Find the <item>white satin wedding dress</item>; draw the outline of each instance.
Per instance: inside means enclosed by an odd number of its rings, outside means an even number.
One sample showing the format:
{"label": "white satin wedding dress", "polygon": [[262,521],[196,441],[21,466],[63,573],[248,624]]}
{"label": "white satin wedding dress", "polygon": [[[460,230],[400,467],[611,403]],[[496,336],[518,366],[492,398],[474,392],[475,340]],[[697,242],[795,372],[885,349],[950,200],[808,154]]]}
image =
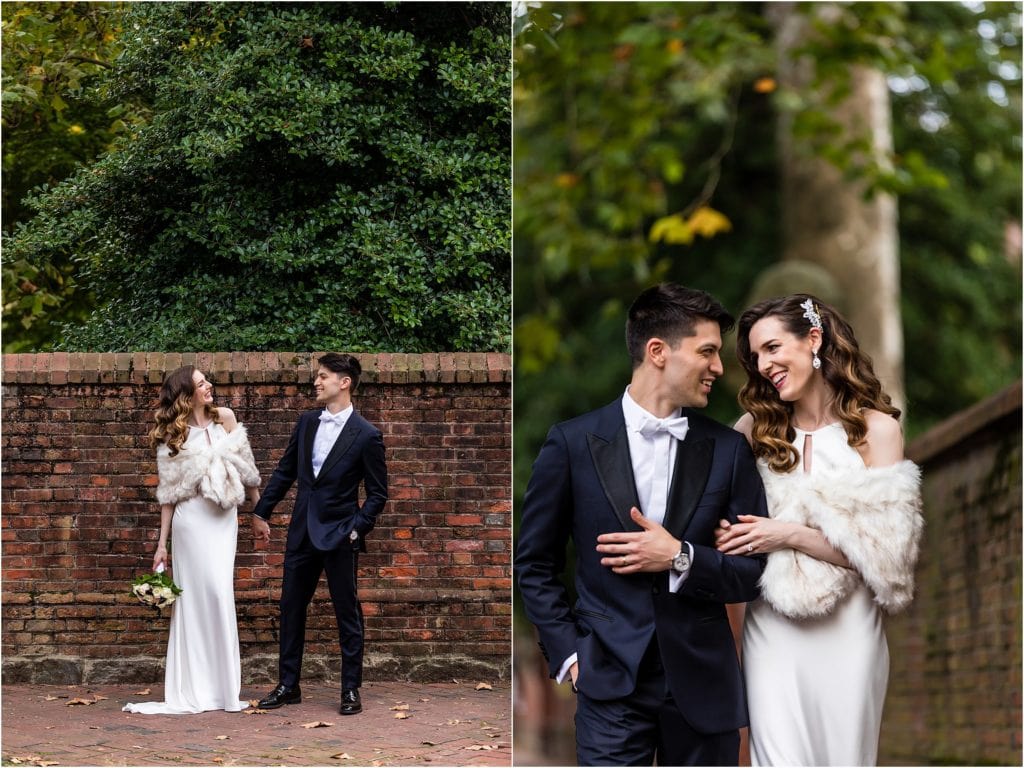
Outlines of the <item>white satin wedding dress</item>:
{"label": "white satin wedding dress", "polygon": [[[241,711],[250,706],[239,698],[241,683],[240,657],[233,584],[238,525],[236,508],[225,510],[206,498],[196,496],[176,504],[171,527],[174,581],[183,591],[173,605],[166,659],[164,702],[127,703],[123,711],[145,714],[189,714],[212,710]],[[221,424],[212,424],[204,429],[192,427],[186,442],[223,440],[227,433]]]}
{"label": "white satin wedding dress", "polygon": [[[746,606],[743,636],[743,663],[749,707],[751,760],[753,766],[875,766],[880,727],[889,671],[889,656],[881,613],[863,581],[832,613],[821,618],[791,619],[779,613],[762,598]],[[848,444],[845,430],[838,422],[810,433],[797,429],[795,443],[802,467],[805,437],[810,435],[811,471],[864,467],[860,454]]]}

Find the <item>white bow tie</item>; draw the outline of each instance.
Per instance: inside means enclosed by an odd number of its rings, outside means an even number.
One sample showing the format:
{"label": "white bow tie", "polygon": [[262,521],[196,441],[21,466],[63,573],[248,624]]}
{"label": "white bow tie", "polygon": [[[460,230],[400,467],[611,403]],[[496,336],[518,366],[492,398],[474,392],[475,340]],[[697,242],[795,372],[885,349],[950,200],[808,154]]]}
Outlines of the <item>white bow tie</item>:
{"label": "white bow tie", "polygon": [[319,415],[319,420],[322,422],[332,422],[337,425],[341,426],[343,423],[343,413],[341,412],[332,415],[326,409]]}
{"label": "white bow tie", "polygon": [[688,430],[688,419],[685,417],[679,417],[659,419],[645,416],[638,427],[638,431],[645,437],[652,437],[659,432],[667,432],[680,441],[684,440]]}

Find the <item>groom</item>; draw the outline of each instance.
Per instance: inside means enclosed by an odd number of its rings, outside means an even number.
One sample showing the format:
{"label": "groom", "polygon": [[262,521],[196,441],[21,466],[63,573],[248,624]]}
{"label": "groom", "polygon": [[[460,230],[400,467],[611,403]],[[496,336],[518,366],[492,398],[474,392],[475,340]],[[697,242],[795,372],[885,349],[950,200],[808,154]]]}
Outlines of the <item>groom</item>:
{"label": "groom", "polygon": [[[707,293],[667,283],[643,292],[630,307],[625,334],[634,372],[624,395],[600,409],[552,427],[535,463],[523,503],[514,567],[528,616],[536,626],[552,678],[561,682],[570,677],[577,694],[576,733],[578,762],[587,765],[737,765],[740,728],[748,724],[742,678],[724,604],[755,599],[765,557],[722,556],[714,546],[713,531],[721,518],[735,521],[740,514],[767,515],[764,493],[748,444],[740,434],[690,409],[705,408],[713,382],[722,375],[721,336],[734,322],[722,306]],[[568,538],[575,542],[575,605],[561,580]]]}
{"label": "groom", "polygon": [[[280,609],[279,685],[257,705],[264,710],[301,702],[300,678],[305,636],[306,613],[321,575],[325,571],[337,622],[342,660],[342,689],[340,715],[351,715],[362,711],[360,695],[363,655],[363,619],[356,586],[358,552],[365,551],[364,537],[371,531],[387,499],[387,473],[381,432],[355,411],[351,399],[360,379],[360,361],[348,354],[328,353],[319,358],[315,382],[316,400],[323,408],[301,414],[287,447],[252,514],[257,516],[254,526],[256,538],[269,542],[271,512],[297,479],[298,487],[287,538]],[[357,501],[360,482],[365,485],[365,499],[361,507]]]}

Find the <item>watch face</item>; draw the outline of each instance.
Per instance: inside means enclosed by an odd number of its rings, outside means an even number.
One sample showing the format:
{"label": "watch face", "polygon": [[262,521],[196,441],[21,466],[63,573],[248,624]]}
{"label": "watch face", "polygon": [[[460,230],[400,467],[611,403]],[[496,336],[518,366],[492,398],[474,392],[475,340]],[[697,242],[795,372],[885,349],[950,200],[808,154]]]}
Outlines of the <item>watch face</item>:
{"label": "watch face", "polygon": [[678,571],[685,571],[689,566],[689,556],[685,553],[678,553],[673,559],[673,568]]}

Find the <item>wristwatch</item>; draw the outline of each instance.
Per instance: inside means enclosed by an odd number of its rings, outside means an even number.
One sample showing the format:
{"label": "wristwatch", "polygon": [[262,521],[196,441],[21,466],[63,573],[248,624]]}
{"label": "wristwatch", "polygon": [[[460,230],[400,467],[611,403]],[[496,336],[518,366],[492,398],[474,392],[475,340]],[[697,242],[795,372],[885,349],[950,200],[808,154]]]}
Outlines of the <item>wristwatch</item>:
{"label": "wristwatch", "polygon": [[357,531],[355,530],[351,530],[349,538],[351,542],[355,542],[358,539],[359,535]]}
{"label": "wristwatch", "polygon": [[672,569],[680,573],[682,573],[688,570],[691,564],[688,545],[684,542],[681,542],[681,547],[679,552],[672,558],[671,565]]}

